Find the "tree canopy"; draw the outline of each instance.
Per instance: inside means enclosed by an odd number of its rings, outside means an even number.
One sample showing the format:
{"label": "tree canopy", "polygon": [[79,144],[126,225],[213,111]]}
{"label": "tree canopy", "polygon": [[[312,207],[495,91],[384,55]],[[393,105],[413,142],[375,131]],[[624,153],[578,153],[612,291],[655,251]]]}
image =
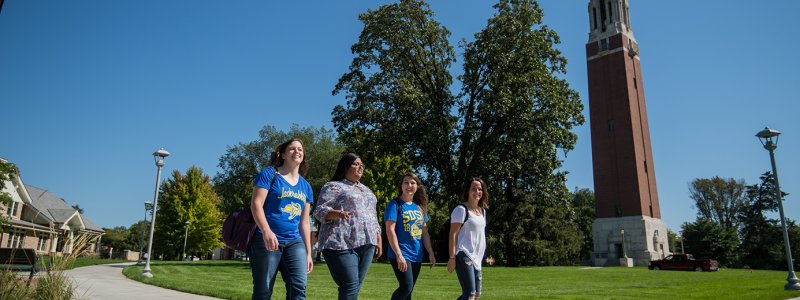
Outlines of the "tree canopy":
{"label": "tree canopy", "polygon": [[[782,229],[779,219],[771,219],[770,214],[774,215],[778,210],[779,203],[775,193],[774,178],[770,171],[760,175],[761,183],[746,187],[746,199],[737,214],[737,218],[740,224],[739,231],[741,242],[739,246],[739,251],[743,265],[758,269],[786,269],[785,254]],[[790,220],[787,224],[792,245],[793,258],[800,254],[800,236],[798,227]],[[788,193],[781,192],[784,197]]]}
{"label": "tree canopy", "polygon": [[11,197],[8,193],[4,191],[4,187],[6,186],[6,182],[10,182],[14,175],[18,175],[18,169],[14,164],[0,159],[0,203],[8,205],[12,201]]}
{"label": "tree canopy", "polygon": [[580,256],[582,260],[587,260],[591,259],[591,255],[594,250],[592,226],[595,219],[595,196],[593,191],[587,188],[579,189],[577,187],[573,193],[573,209],[571,219],[577,226],[583,238],[582,241]]}
{"label": "tree canopy", "polygon": [[[139,251],[138,244],[134,244],[130,243],[130,231],[126,227],[122,226],[118,226],[113,228],[103,228],[105,232],[101,240],[101,245],[104,247],[108,247],[113,248],[113,253],[118,253],[121,251],[128,250]],[[107,255],[107,252],[103,252],[102,255]]]}
{"label": "tree canopy", "polygon": [[364,27],[358,40],[351,48],[355,57],[348,71],[340,79],[332,93],[344,93],[348,104],[333,109],[333,123],[343,141],[358,151],[368,163],[387,154],[406,156],[429,188],[433,203],[443,208],[454,208],[463,180],[473,176],[483,177],[492,195],[489,231],[498,236],[496,258],[510,265],[548,265],[573,262],[579,255],[582,237],[576,225],[568,219],[572,197],[565,185],[565,173],[559,170],[562,164],[557,151],[570,151],[578,138],[571,130],[584,122],[579,96],[560,75],[566,73],[566,60],[554,46],[560,42],[557,33],[542,24],[543,12],[536,1],[505,0],[495,4],[496,12],[483,30],[475,34],[474,41],[461,43],[464,50],[463,75],[459,76],[461,94],[451,94],[453,81],[450,69],[456,57],[448,39],[451,32],[434,20],[434,14],[423,0],[403,0],[359,15]]}
{"label": "tree canopy", "polygon": [[695,201],[695,206],[698,210],[698,216],[719,224],[726,228],[737,228],[739,223],[736,217],[745,199],[745,184],[743,179],[737,180],[732,178],[726,179],[716,176],[710,179],[704,178],[699,178],[692,181],[689,188],[690,192],[690,198]]}
{"label": "tree canopy", "polygon": [[270,155],[280,143],[295,137],[303,141],[306,159],[310,167],[304,178],[311,184],[316,196],[316,194],[324,183],[330,180],[340,157],[345,149],[336,139],[332,131],[324,128],[307,127],[302,128],[295,124],[286,132],[277,130],[274,126],[264,126],[259,132],[259,138],[249,142],[242,142],[235,146],[228,147],[227,152],[219,159],[219,166],[221,170],[214,178],[214,187],[221,200],[221,210],[226,214],[249,206],[252,193],[253,180],[260,171],[269,165]]}
{"label": "tree canopy", "polygon": [[176,258],[180,256],[188,220],[187,252],[201,255],[211,253],[215,247],[222,245],[221,236],[223,217],[219,209],[219,199],[212,189],[210,177],[204,174],[202,170],[192,165],[184,175],[177,170],[173,171],[171,177],[161,184],[162,193],[159,200],[155,225],[153,253],[163,255],[168,258]]}

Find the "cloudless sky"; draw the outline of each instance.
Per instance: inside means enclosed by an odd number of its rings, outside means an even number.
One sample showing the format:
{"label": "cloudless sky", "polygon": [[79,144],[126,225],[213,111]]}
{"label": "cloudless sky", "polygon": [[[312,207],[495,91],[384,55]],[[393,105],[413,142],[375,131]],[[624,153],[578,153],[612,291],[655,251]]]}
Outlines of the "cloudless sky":
{"label": "cloudless sky", "polygon": [[[167,160],[162,180],[172,172],[196,165],[212,177],[219,171],[218,162],[228,146],[257,139],[258,130],[268,124],[286,130],[293,124],[331,128],[331,109],[345,102],[343,95],[331,96],[332,89],[353,58],[350,49],[363,27],[356,16],[390,1],[112,1],[96,0],[56,1],[6,0],[0,16],[0,112],[2,128],[0,156],[18,165],[24,182],[50,191],[85,210],[87,217],[101,227],[128,226],[143,218],[145,201],[152,201],[156,170],[151,154],[162,146],[173,154]],[[753,185],[770,166],[768,153],[753,135],[768,125],[782,132],[776,154],[781,188],[790,194],[785,201],[787,217],[800,220],[800,106],[798,97],[800,62],[798,37],[800,1],[782,0],[747,2],[715,0],[635,1],[630,2],[632,29],[639,44],[662,218],[673,232],[695,219],[696,211],[688,195],[689,182],[695,178],[732,177]],[[557,46],[569,60],[566,78],[584,101],[587,124],[576,129],[579,139],[574,151],[567,153],[564,169],[570,172],[567,186],[593,189],[585,49],[589,31],[586,0],[540,0],[545,12],[545,24],[558,32],[562,43]],[[494,12],[490,0],[430,1],[437,20],[449,29],[454,47],[462,39],[471,40]],[[461,56],[452,71],[460,74]]]}

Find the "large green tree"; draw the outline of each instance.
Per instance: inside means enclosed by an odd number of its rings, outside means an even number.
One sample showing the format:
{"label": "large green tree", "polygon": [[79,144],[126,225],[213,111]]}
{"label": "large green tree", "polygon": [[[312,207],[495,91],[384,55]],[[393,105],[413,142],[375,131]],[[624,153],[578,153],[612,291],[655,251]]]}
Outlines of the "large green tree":
{"label": "large green tree", "polygon": [[345,149],[336,139],[332,131],[324,128],[306,127],[302,128],[295,124],[287,131],[279,131],[273,126],[264,126],[259,132],[259,138],[249,142],[242,142],[235,146],[229,147],[224,155],[220,158],[219,165],[221,172],[214,177],[214,187],[221,200],[221,210],[226,214],[249,206],[254,178],[261,170],[269,165],[270,155],[280,143],[295,137],[299,138],[303,141],[306,159],[310,166],[305,178],[311,184],[316,196],[316,194],[324,183],[330,180],[340,157]]}
{"label": "large green tree", "polygon": [[[774,178],[770,172],[760,175],[761,183],[747,186],[746,199],[737,216],[740,223],[739,232],[741,240],[739,247],[742,264],[755,269],[779,269],[783,270],[787,269],[782,229],[779,219],[771,219],[769,215],[777,215],[779,203],[775,193]],[[789,231],[793,257],[800,255],[800,235],[798,235],[798,228],[793,221],[787,220],[787,227]],[[781,191],[784,198],[788,194]]]}
{"label": "large green tree", "polygon": [[580,189],[576,188],[573,194],[572,204],[573,208],[571,219],[577,226],[583,238],[582,240],[580,256],[581,260],[589,260],[593,251],[593,239],[592,226],[596,215],[595,212],[595,196],[593,191],[587,188]]}
{"label": "large green tree", "polygon": [[344,93],[347,99],[347,106],[336,106],[333,111],[333,123],[343,142],[357,150],[368,164],[373,164],[374,159],[388,155],[407,156],[416,171],[427,175],[426,183],[432,192],[437,191],[444,181],[432,179],[438,177],[451,177],[453,134],[456,124],[456,117],[450,114],[456,101],[450,89],[453,81],[449,69],[455,60],[455,52],[447,39],[451,33],[432,18],[433,13],[425,2],[406,0],[395,4],[386,5],[358,16],[365,26],[358,40],[351,48],[355,56],[348,72],[341,77],[333,93]]}
{"label": "large green tree", "polygon": [[737,180],[731,178],[725,179],[718,176],[711,178],[699,178],[692,181],[689,188],[690,193],[690,197],[695,203],[699,217],[715,222],[726,228],[738,228],[737,213],[741,208],[745,200],[745,184],[743,179]]}
{"label": "large green tree", "polygon": [[403,0],[359,15],[364,27],[357,43],[351,48],[355,56],[348,72],[341,77],[333,92],[346,94],[347,105],[334,107],[333,122],[341,138],[365,156],[365,161],[388,154],[408,157],[433,195],[433,202],[442,207],[454,207],[464,179],[478,175],[486,180],[492,195],[489,230],[496,258],[510,265],[549,265],[573,262],[579,255],[582,239],[577,227],[568,218],[572,197],[565,185],[565,173],[559,170],[562,164],[557,151],[570,151],[578,138],[570,130],[584,122],[579,96],[562,77],[566,70],[566,60],[554,46],[559,43],[558,35],[542,23],[543,12],[536,1],[504,0],[495,5],[497,12],[471,42],[463,42],[464,60],[460,95],[452,95],[451,65],[455,60],[454,50],[448,41],[449,31],[433,19],[434,15],[425,1]]}
{"label": "large green tree", "polygon": [[187,253],[202,255],[210,253],[218,246],[222,246],[221,239],[222,215],[219,209],[219,199],[212,189],[210,177],[204,174],[202,170],[192,165],[183,175],[179,170],[174,170],[171,177],[161,184],[162,193],[159,200],[155,228],[153,252],[157,255],[163,255],[167,258],[179,258],[182,250],[186,227],[185,221],[188,221]]}

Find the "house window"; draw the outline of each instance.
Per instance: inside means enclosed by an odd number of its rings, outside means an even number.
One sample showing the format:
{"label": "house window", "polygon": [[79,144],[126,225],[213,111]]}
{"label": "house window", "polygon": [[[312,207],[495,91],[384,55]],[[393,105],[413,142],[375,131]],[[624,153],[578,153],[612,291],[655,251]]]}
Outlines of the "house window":
{"label": "house window", "polygon": [[13,230],[8,233],[10,234],[9,235],[8,240],[6,246],[8,248],[22,248],[24,241],[25,235],[24,231],[18,230]]}
{"label": "house window", "polygon": [[41,234],[43,235],[39,235],[39,238],[37,248],[38,251],[45,251],[49,250],[47,249],[49,238],[47,235]]}
{"label": "house window", "polygon": [[7,215],[11,217],[16,218],[20,203],[15,201],[13,201],[8,205],[7,210]]}

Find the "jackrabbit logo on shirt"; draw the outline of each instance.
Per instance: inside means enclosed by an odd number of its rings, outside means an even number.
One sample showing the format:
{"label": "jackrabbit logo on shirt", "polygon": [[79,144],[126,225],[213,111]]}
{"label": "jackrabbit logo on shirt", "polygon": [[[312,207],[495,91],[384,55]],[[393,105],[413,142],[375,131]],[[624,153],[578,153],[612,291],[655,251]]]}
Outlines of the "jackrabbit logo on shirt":
{"label": "jackrabbit logo on shirt", "polygon": [[[284,205],[280,210],[284,213],[289,214],[288,220],[291,220],[298,216],[302,213],[302,208],[301,204],[293,201]],[[293,198],[302,201],[304,204],[306,200],[306,195],[301,191],[294,191],[286,188],[282,188],[280,196],[279,194],[277,199],[289,198]]]}
{"label": "jackrabbit logo on shirt", "polygon": [[295,202],[292,202],[281,208],[282,213],[283,212],[289,214],[289,218],[287,219],[291,220],[298,216],[301,212],[301,208],[299,203]]}

